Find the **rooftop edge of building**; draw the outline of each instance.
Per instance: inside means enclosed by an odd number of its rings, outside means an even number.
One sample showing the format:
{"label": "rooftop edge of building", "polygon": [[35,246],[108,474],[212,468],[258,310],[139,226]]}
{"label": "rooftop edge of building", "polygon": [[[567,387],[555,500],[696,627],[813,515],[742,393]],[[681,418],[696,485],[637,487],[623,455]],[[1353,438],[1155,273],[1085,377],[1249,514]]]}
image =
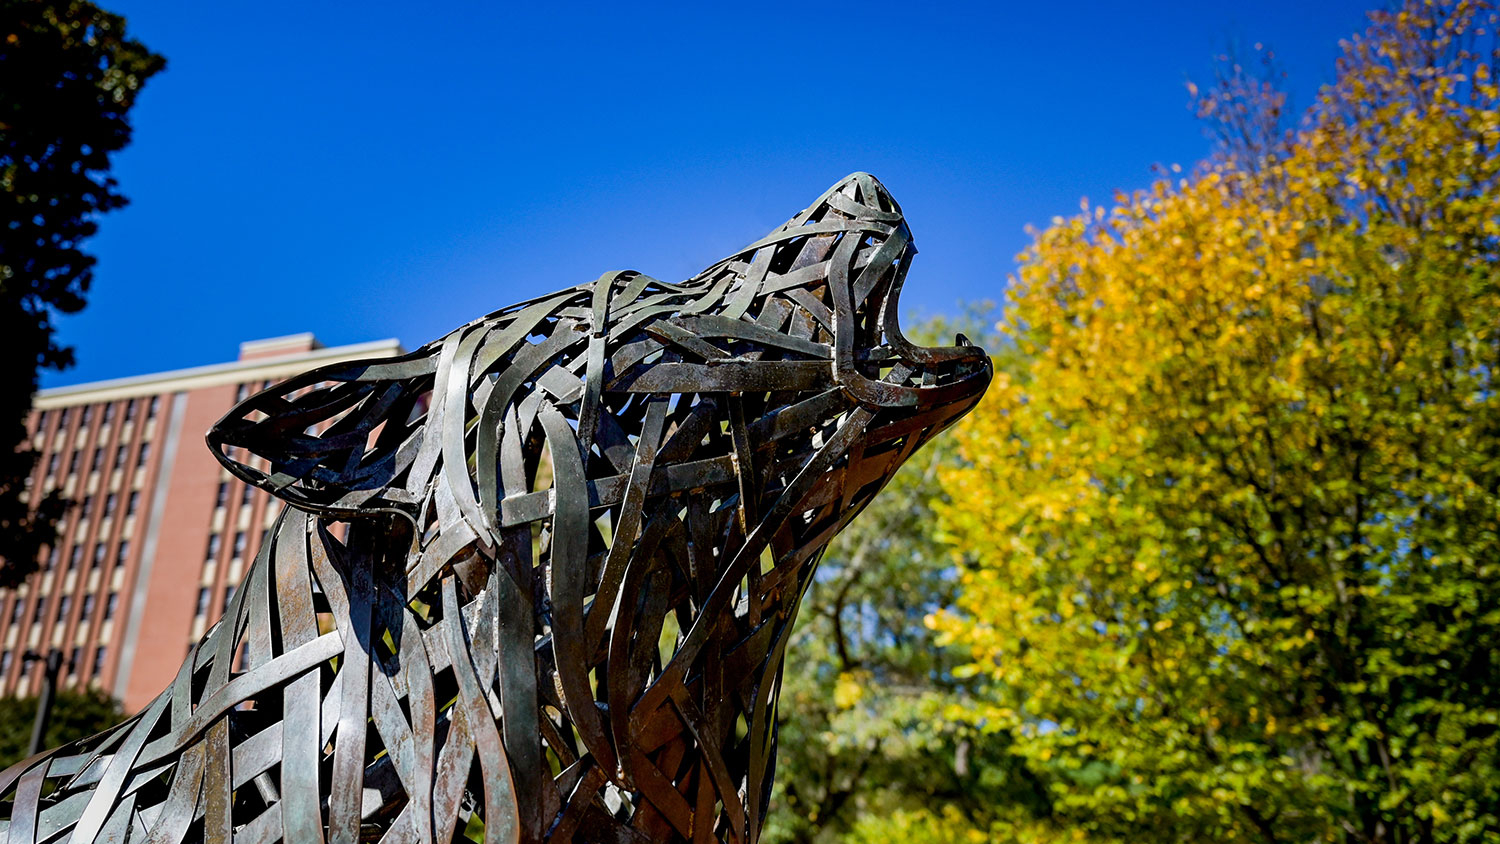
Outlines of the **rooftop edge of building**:
{"label": "rooftop edge of building", "polygon": [[311,331],[294,334],[242,342],[239,345],[239,360],[243,361],[266,358],[313,351],[324,348]]}
{"label": "rooftop edge of building", "polygon": [[280,380],[319,365],[363,358],[389,357],[404,354],[405,350],[396,337],[334,347],[324,347],[311,332],[243,342],[239,348],[239,359],[234,361],[44,389],[37,392],[32,405],[35,410],[107,401],[195,389],[229,383],[263,380]]}

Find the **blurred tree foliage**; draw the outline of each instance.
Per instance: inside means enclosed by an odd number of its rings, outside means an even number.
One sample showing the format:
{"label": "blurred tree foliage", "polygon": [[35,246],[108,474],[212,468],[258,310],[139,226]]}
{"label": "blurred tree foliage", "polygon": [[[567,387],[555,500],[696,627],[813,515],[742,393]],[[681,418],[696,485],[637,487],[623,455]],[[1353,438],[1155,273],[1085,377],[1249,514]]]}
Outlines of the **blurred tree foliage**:
{"label": "blurred tree foliage", "polygon": [[[1037,778],[1009,752],[1005,735],[983,732],[955,714],[967,711],[973,692],[952,670],[967,661],[958,650],[939,647],[923,619],[954,601],[958,584],[950,553],[933,537],[934,502],[944,496],[937,479],[939,467],[955,460],[953,438],[944,435],[928,445],[903,467],[865,512],[832,543],[806,596],[784,674],[783,710],[788,716],[780,730],[778,776],[764,840],[777,844],[793,842],[884,841],[893,829],[929,826],[928,809],[941,814],[940,835],[963,835],[987,829],[1003,816],[1026,819],[1047,800]],[[932,319],[907,332],[923,344],[947,344],[960,331],[993,352],[1001,342],[993,336],[993,306],[980,306],[958,320]]]}
{"label": "blurred tree foliage", "polygon": [[931,622],[973,661],[955,672],[989,680],[969,721],[1002,734],[1045,788],[1055,827],[1100,841],[1411,842],[1500,840],[1500,298],[1500,99],[1496,12],[1488,2],[1414,0],[1372,16],[1369,30],[1345,43],[1336,78],[1292,132],[1282,132],[1275,91],[1232,72],[1200,101],[1237,142],[1196,172],[1052,224],[1023,256],[1003,327],[1026,361],[998,381],[959,434],[964,461],[937,473],[949,497],[937,506],[946,537],[970,556],[955,604]]}
{"label": "blurred tree foliage", "polygon": [[[44,738],[43,747],[51,748],[96,734],[123,721],[124,715],[121,704],[97,688],[77,689],[62,689],[57,692],[51,717]],[[37,706],[37,697],[0,697],[0,771],[26,757]]]}
{"label": "blurred tree foliage", "polygon": [[95,258],[82,252],[81,244],[97,230],[96,216],[126,204],[109,174],[111,154],[126,146],[131,135],[127,115],[145,81],[164,67],[164,60],[125,35],[125,19],[80,1],[0,0],[0,201],[0,336],[5,337],[5,363],[0,373],[0,586],[14,586],[35,570],[38,550],[51,542],[65,503],[54,493],[29,508],[25,484],[35,465],[36,453],[24,447],[26,418],[41,368],[63,369],[72,364],[72,350],[55,343],[53,313],[73,313],[83,308]]}

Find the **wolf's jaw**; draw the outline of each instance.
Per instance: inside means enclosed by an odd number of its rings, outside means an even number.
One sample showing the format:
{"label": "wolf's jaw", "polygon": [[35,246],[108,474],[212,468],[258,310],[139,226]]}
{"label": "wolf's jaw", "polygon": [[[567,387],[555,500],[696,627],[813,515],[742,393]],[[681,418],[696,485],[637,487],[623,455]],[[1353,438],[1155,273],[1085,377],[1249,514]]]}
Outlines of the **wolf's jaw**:
{"label": "wolf's jaw", "polygon": [[853,369],[844,373],[845,377],[863,380],[868,384],[844,384],[852,396],[863,403],[878,406],[898,406],[916,409],[938,407],[959,402],[971,407],[985,391],[992,377],[992,365],[987,353],[961,333],[956,335],[952,346],[923,346],[913,343],[902,333],[899,318],[899,301],[907,267],[903,262],[878,305],[880,312],[879,334],[873,347],[857,353]]}

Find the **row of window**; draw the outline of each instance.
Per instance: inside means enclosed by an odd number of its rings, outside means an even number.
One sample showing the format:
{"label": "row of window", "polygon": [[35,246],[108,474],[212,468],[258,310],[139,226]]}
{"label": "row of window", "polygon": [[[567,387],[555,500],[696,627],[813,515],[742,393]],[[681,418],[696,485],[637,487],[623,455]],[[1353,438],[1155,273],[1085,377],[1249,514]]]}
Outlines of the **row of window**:
{"label": "row of window", "polygon": [[[100,405],[90,404],[81,406],[81,408],[65,407],[56,410],[59,430],[66,430],[72,413],[77,408],[80,413],[79,426],[86,428],[91,424],[96,407],[102,407],[101,424],[109,424],[113,419],[118,405],[112,402]],[[124,421],[129,422],[135,419],[140,405],[144,403],[146,407],[146,419],[154,419],[160,408],[160,395],[142,399],[129,399],[123,406]],[[45,410],[40,413],[37,430],[45,430],[50,415],[55,411]]]}
{"label": "row of window", "polygon": [[[85,495],[79,505],[78,516],[80,521],[87,520],[92,513],[95,501],[95,495]],[[108,518],[114,516],[117,509],[118,497],[117,493],[108,493],[104,499],[103,517]],[[136,514],[139,504],[141,494],[137,491],[133,491],[128,494],[125,516],[130,517]]]}
{"label": "row of window", "polygon": [[[205,565],[214,563],[217,559],[222,546],[222,534],[212,533],[209,538],[205,560]],[[234,536],[233,549],[231,559],[242,559],[247,545],[246,531],[237,531]]]}
{"label": "row of window", "polygon": [[[211,599],[212,591],[211,587],[204,587],[199,590],[195,612],[196,617],[206,617]],[[227,584],[220,609],[220,615],[226,612],[236,590],[235,584]]]}
{"label": "row of window", "polygon": [[[109,542],[101,541],[94,544],[90,570],[99,570],[108,557]],[[79,569],[84,558],[86,546],[81,543],[73,545],[69,558],[67,570],[71,572]],[[128,557],[130,546],[129,539],[122,539],[115,550],[115,565],[123,565]],[[55,570],[58,562],[59,548],[55,546],[49,551],[41,570],[45,572]]]}
{"label": "row of window", "polygon": [[[221,481],[218,487],[216,497],[216,508],[225,508],[229,502],[231,490],[231,484],[227,481]],[[241,507],[250,506],[256,488],[247,484],[241,485],[240,502]]]}
{"label": "row of window", "polygon": [[[126,466],[129,450],[128,444],[120,444],[116,449],[112,465],[113,470],[118,470]],[[96,472],[103,469],[106,447],[99,447],[94,450],[89,461],[89,471]],[[77,475],[83,463],[84,449],[80,448],[72,453],[68,468],[68,475]],[[134,465],[138,469],[145,467],[150,455],[150,442],[143,442],[138,449]],[[62,456],[60,452],[53,452],[47,463],[46,476],[57,478]]]}
{"label": "row of window", "polygon": [[[111,621],[118,607],[118,592],[111,592],[106,600],[102,621]],[[72,605],[72,595],[63,595],[59,600],[55,616],[56,621],[61,622],[66,618]],[[96,605],[95,595],[91,593],[83,595],[80,618],[86,620],[92,616]],[[19,621],[25,606],[25,599],[18,596],[12,604],[9,623],[12,627]],[[34,603],[31,622],[33,625],[41,621],[49,596],[43,595]]]}
{"label": "row of window", "polygon": [[[98,677],[102,672],[107,653],[107,647],[102,645],[94,648],[94,652],[90,674],[91,677]],[[7,675],[16,657],[14,651],[6,650],[0,653],[0,679]],[[79,647],[74,647],[65,666],[69,675],[78,674],[80,656],[83,649]]]}

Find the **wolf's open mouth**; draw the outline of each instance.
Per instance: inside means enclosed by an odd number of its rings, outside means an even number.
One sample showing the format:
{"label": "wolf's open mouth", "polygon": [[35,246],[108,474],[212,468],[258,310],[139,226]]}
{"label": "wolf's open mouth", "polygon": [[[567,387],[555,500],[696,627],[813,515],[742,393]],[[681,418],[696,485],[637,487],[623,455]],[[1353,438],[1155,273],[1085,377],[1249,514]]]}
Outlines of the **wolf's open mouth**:
{"label": "wolf's open mouth", "polygon": [[[879,319],[874,324],[860,327],[869,339],[865,350],[858,354],[854,369],[857,377],[867,383],[854,388],[859,399],[868,404],[917,408],[943,407],[956,410],[955,419],[970,409],[987,388],[992,376],[992,364],[986,352],[961,334],[956,335],[953,346],[921,346],[910,341],[902,332],[899,318],[900,296],[915,248],[908,243],[894,267],[889,280],[876,286],[869,294],[872,299],[879,297],[881,302],[865,302],[865,309]],[[948,407],[957,404],[961,409]]]}

